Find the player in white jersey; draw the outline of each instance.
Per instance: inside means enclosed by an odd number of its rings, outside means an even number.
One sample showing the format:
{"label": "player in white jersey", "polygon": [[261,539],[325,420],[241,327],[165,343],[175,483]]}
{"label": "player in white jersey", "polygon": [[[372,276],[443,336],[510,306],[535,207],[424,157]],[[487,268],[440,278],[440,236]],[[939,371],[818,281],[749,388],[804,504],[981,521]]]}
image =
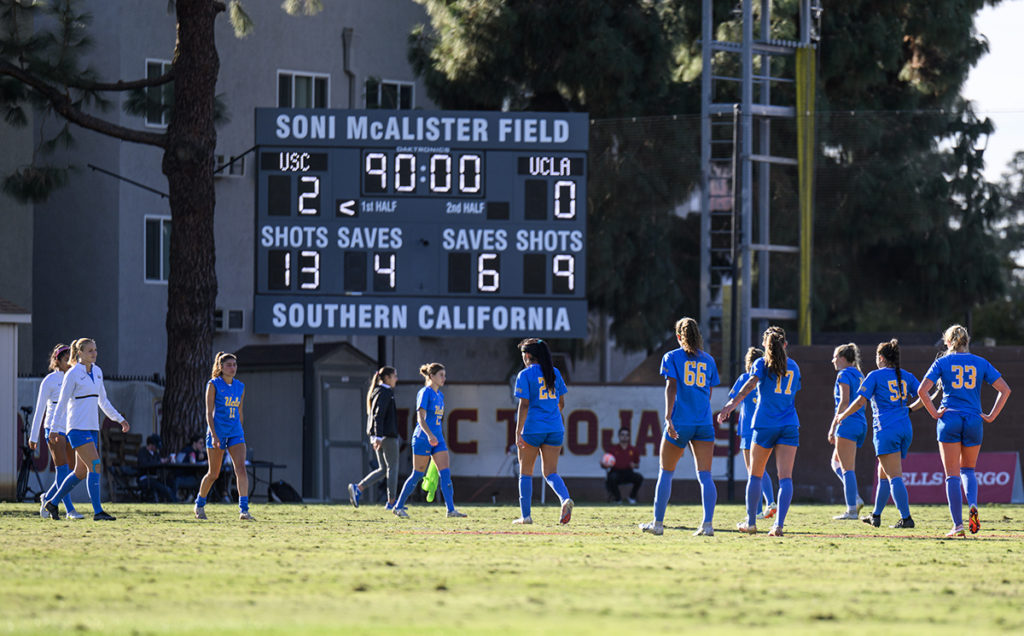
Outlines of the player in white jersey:
{"label": "player in white jersey", "polygon": [[[48,518],[49,514],[44,504],[59,488],[70,471],[68,460],[74,455],[66,434],[54,433],[51,441],[50,429],[55,413],[61,386],[65,373],[69,368],[70,346],[61,343],[55,346],[50,355],[49,368],[51,372],[45,377],[40,385],[31,428],[29,445],[34,451],[38,446],[41,429],[55,468],[55,478],[53,484],[41,497],[40,515],[44,518]],[[69,494],[63,498],[68,519],[81,519],[82,515],[76,511]]]}
{"label": "player in white jersey", "polygon": [[96,365],[97,349],[95,341],[89,338],[81,338],[71,343],[70,358],[78,362],[66,372],[63,380],[51,431],[66,434],[77,458],[74,470],[64,481],[58,491],[44,504],[52,519],[58,519],[58,509],[55,502],[60,500],[85,478],[96,521],[111,521],[116,519],[101,509],[100,482],[101,461],[98,454],[99,440],[99,420],[97,416],[98,407],[111,419],[120,423],[124,433],[131,429],[125,418],[115,410],[107,398],[101,369]]}

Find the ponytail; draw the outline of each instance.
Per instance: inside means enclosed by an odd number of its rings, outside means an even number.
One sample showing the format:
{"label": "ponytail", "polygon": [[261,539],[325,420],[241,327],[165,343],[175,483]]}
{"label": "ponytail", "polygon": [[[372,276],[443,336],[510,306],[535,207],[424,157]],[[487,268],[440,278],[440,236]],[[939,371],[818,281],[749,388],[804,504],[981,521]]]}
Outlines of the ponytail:
{"label": "ponytail", "polygon": [[366,398],[366,405],[367,413],[370,413],[371,409],[371,398],[375,388],[381,384],[381,378],[388,376],[393,375],[397,372],[395,368],[388,366],[381,367],[372,377],[371,376],[369,389]]}
{"label": "ponytail", "polygon": [[903,395],[900,356],[900,348],[898,340],[895,338],[887,342],[879,344],[876,353],[882,356],[888,365],[895,370],[897,385],[897,391],[900,403],[903,399]]}
{"label": "ponytail", "polygon": [[861,369],[861,356],[859,348],[855,343],[849,343],[837,346],[833,354],[837,357],[840,357],[844,359],[850,364],[856,367],[859,372]]}
{"label": "ponytail", "polygon": [[215,356],[215,357],[211,372],[211,379],[215,379],[222,376],[222,368],[224,360],[233,359],[237,361],[237,357],[232,353],[220,351]]}
{"label": "ponytail", "polygon": [[959,324],[955,324],[946,329],[943,335],[943,340],[947,343],[950,350],[955,351],[962,349],[966,351],[969,345],[970,338],[966,328]]}
{"label": "ponytail", "polygon": [[693,318],[685,317],[676,322],[675,328],[675,332],[680,341],[681,346],[688,355],[694,355],[703,350],[703,340],[697,322]]}
{"label": "ponytail", "polygon": [[764,351],[755,347],[749,347],[745,356],[744,361],[745,371],[749,373],[755,361],[764,356]]}
{"label": "ponytail", "polygon": [[765,348],[764,358],[768,369],[778,377],[781,378],[787,373],[787,358],[784,346],[786,342],[785,332],[781,327],[775,326],[771,326],[764,332],[763,339],[763,344]]}
{"label": "ponytail", "polygon": [[73,341],[70,348],[70,354],[69,363],[77,363],[79,355],[81,351],[87,343],[96,343],[92,338],[84,337]]}
{"label": "ponytail", "polygon": [[555,370],[553,364],[549,348],[546,342],[540,339],[534,338],[528,338],[521,341],[518,346],[520,351],[528,354],[540,365],[546,388],[549,393],[554,394],[556,390]]}

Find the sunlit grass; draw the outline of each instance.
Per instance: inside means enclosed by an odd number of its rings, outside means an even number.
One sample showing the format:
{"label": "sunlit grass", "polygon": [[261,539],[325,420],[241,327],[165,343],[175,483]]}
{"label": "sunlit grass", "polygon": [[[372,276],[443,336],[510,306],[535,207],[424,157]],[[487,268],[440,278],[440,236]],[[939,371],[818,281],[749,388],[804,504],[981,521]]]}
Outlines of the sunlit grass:
{"label": "sunlit grass", "polygon": [[[831,520],[835,507],[794,505],[784,539],[741,535],[731,529],[742,514],[739,505],[719,505],[714,538],[692,537],[701,513],[696,505],[670,506],[662,538],[641,534],[635,525],[650,518],[650,507],[578,506],[569,526],[558,526],[556,506],[535,506],[533,526],[511,526],[519,510],[508,506],[467,506],[468,519],[446,519],[441,507],[411,506],[409,520],[399,520],[379,507],[254,505],[255,524],[240,522],[232,505],[209,505],[207,523],[191,519],[191,506],[110,504],[118,522],[42,521],[35,505],[1,504],[0,527],[5,546],[0,551],[0,632],[15,633],[511,633],[741,633],[879,633],[885,629],[926,630],[928,634],[1024,633],[1024,506],[985,506],[982,511],[982,532],[965,540],[942,540],[949,527],[945,506],[913,506],[917,528],[906,531]],[[896,510],[886,510],[885,522],[896,521]]]}

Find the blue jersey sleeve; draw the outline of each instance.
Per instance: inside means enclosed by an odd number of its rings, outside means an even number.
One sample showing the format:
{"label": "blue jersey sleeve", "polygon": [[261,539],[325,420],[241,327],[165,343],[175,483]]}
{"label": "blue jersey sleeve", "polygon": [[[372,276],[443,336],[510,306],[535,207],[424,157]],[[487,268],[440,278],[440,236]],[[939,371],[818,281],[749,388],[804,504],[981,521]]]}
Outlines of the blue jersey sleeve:
{"label": "blue jersey sleeve", "polygon": [[906,396],[908,404],[912,404],[916,398],[920,383],[914,375],[902,370],[901,371],[901,379],[905,382],[907,387],[907,394]]}
{"label": "blue jersey sleeve", "polygon": [[557,368],[555,369],[556,379],[556,397],[559,397],[567,393],[567,387],[563,379],[561,374]]}
{"label": "blue jersey sleeve", "polygon": [[765,376],[766,363],[763,357],[756,360],[751,369],[750,375],[758,378],[758,380],[763,380]]}
{"label": "blue jersey sleeve", "polygon": [[718,373],[717,366],[713,358],[709,354],[708,356],[709,372],[708,376],[709,386],[718,386],[721,381]]}
{"label": "blue jersey sleeve", "polygon": [[935,360],[929,368],[924,377],[929,380],[933,381],[933,384],[938,383],[940,378],[942,369],[940,368],[939,360]]}
{"label": "blue jersey sleeve", "polygon": [[529,392],[528,385],[527,370],[521,370],[517,376],[515,384],[514,395],[516,398],[529,399]]}
{"label": "blue jersey sleeve", "polygon": [[1000,372],[989,362],[985,359],[985,368],[982,375],[983,380],[988,383],[991,384],[998,380],[1001,376]]}
{"label": "blue jersey sleeve", "polygon": [[877,375],[875,372],[871,372],[864,378],[856,395],[863,397],[868,400],[870,400],[874,394],[877,379]]}
{"label": "blue jersey sleeve", "polygon": [[433,392],[428,390],[425,386],[418,391],[416,405],[417,409],[424,409],[429,415],[432,414]]}
{"label": "blue jersey sleeve", "polygon": [[678,374],[672,361],[671,351],[663,356],[659,373],[664,377],[679,380]]}
{"label": "blue jersey sleeve", "polygon": [[738,395],[741,388],[746,384],[747,380],[751,377],[749,373],[744,373],[738,378],[731,389],[730,388],[729,397],[730,399],[734,398]]}

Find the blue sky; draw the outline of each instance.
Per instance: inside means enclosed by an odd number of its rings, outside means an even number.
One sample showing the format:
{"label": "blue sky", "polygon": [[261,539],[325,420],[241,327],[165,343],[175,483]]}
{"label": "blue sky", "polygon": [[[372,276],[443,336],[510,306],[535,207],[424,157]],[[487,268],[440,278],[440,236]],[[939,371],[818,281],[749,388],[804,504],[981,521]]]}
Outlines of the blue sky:
{"label": "blue sky", "polygon": [[989,181],[997,181],[1015,152],[1024,149],[1024,39],[1024,0],[1005,0],[995,8],[986,7],[976,18],[975,25],[978,32],[986,36],[989,41],[989,51],[971,72],[963,92],[964,97],[974,102],[980,115],[991,117],[997,130],[990,138],[986,151],[986,176]]}

